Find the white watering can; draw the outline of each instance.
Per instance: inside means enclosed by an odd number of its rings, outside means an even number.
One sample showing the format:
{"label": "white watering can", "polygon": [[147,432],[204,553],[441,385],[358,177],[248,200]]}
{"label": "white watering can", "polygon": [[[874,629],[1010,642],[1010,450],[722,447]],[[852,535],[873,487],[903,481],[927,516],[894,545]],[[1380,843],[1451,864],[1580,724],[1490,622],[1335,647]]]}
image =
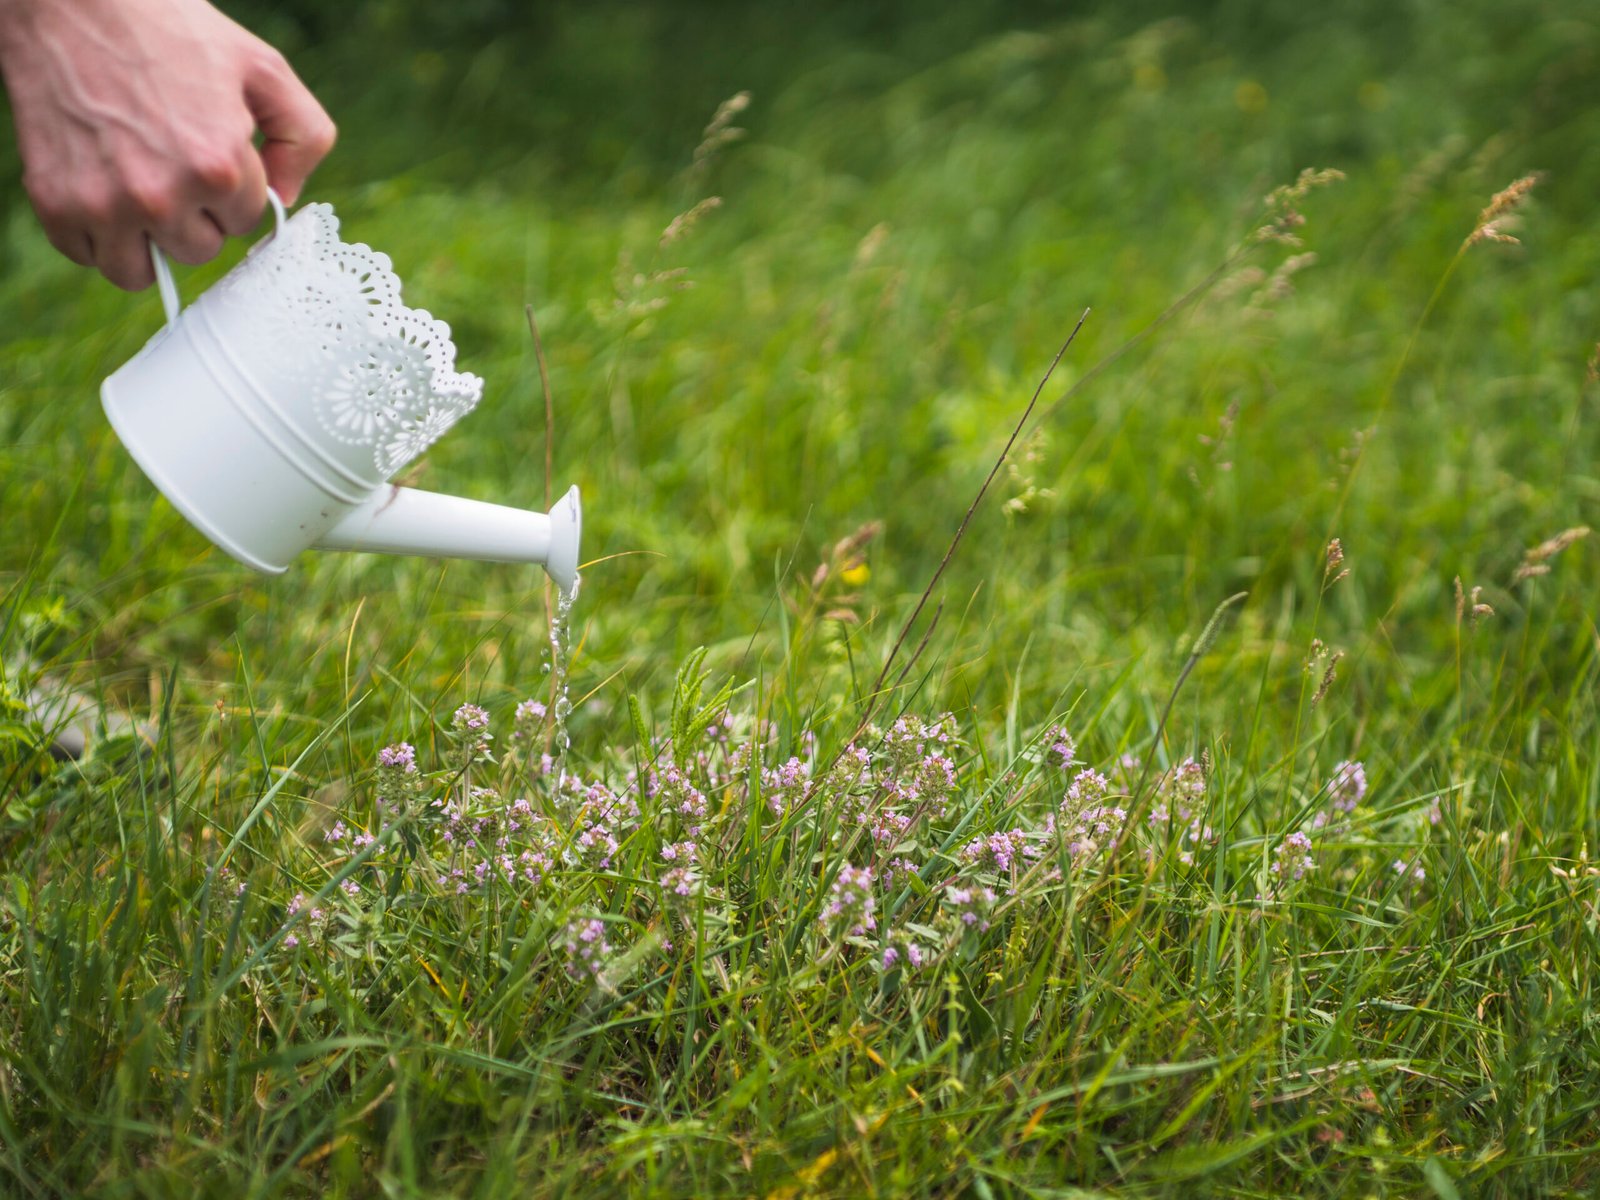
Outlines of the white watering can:
{"label": "white watering can", "polygon": [[401,303],[400,284],[386,255],[339,239],[337,218],[328,204],[308,204],[288,219],[278,196],[269,192],[277,228],[223,278],[182,311],[166,259],[152,243],[151,254],[168,324],[102,384],[102,404],[117,435],[152,482],[197,529],[232,557],[263,572],[281,573],[301,550],[316,548],[543,564],[564,594],[576,584],[581,522],[578,488],[573,487],[548,514],[400,487],[387,482],[478,403],[484,381],[456,370],[448,325]]}

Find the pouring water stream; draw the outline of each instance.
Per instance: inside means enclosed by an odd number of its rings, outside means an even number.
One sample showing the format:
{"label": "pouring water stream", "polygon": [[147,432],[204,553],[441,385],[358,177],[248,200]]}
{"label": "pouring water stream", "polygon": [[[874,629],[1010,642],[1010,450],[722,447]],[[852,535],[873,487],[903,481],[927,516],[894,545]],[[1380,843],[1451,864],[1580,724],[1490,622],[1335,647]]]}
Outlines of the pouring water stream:
{"label": "pouring water stream", "polygon": [[554,787],[559,791],[562,784],[571,739],[566,725],[572,708],[568,685],[568,671],[570,659],[570,617],[580,589],[581,575],[574,574],[570,588],[558,590],[558,602],[550,622],[548,638],[551,655],[544,671],[550,677],[551,695],[552,775]]}

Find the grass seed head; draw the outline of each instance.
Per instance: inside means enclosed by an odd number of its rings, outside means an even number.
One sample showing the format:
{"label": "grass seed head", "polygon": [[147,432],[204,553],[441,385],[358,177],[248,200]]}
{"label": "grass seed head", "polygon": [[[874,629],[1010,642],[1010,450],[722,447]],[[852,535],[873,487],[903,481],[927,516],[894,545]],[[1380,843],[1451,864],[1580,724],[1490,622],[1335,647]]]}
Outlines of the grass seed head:
{"label": "grass seed head", "polygon": [[1474,229],[1467,239],[1468,245],[1486,241],[1519,244],[1519,239],[1505,231],[1520,215],[1520,209],[1542,177],[1538,172],[1521,177],[1493,196],[1489,204],[1480,214]]}
{"label": "grass seed head", "polygon": [[1513,575],[1512,583],[1549,573],[1551,569],[1548,561],[1573,544],[1587,537],[1591,529],[1585,525],[1565,530],[1525,551],[1523,561]]}

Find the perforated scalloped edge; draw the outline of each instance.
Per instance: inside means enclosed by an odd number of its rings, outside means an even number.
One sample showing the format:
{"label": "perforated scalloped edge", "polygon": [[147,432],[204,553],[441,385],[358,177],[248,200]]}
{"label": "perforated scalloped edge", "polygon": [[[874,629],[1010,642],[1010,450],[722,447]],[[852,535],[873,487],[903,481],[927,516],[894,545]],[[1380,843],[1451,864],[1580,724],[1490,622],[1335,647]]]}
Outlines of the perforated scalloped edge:
{"label": "perforated scalloped edge", "polygon": [[[392,268],[392,258],[362,242],[347,243],[339,236],[340,220],[330,204],[320,202],[305,205],[290,218],[291,223],[303,217],[312,224],[311,248],[317,259],[333,273],[377,280],[370,323],[390,336],[428,334],[425,356],[431,369],[430,390],[441,401],[453,401],[461,407],[457,417],[473,410],[481,396],[484,384],[481,376],[455,370],[456,350],[448,323],[422,308],[411,308],[402,302],[403,283]],[[356,271],[348,270],[352,262],[360,264]]]}

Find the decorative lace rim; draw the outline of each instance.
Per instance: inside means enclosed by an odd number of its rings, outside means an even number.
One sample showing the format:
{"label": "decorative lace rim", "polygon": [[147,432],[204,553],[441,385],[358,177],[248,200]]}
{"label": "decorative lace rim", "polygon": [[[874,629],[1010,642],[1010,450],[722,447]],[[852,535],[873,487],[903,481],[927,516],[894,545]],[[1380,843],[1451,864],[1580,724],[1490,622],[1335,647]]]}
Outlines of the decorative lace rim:
{"label": "decorative lace rim", "polygon": [[393,336],[404,336],[406,332],[427,332],[428,361],[432,370],[431,389],[437,396],[478,400],[484,383],[480,376],[455,370],[456,349],[447,323],[422,308],[412,308],[402,302],[402,284],[388,255],[361,242],[344,243],[339,234],[341,222],[329,203],[311,203],[299,209],[290,220],[298,218],[314,225],[311,247],[315,258],[342,275],[355,278],[361,291],[367,293],[372,323]]}

